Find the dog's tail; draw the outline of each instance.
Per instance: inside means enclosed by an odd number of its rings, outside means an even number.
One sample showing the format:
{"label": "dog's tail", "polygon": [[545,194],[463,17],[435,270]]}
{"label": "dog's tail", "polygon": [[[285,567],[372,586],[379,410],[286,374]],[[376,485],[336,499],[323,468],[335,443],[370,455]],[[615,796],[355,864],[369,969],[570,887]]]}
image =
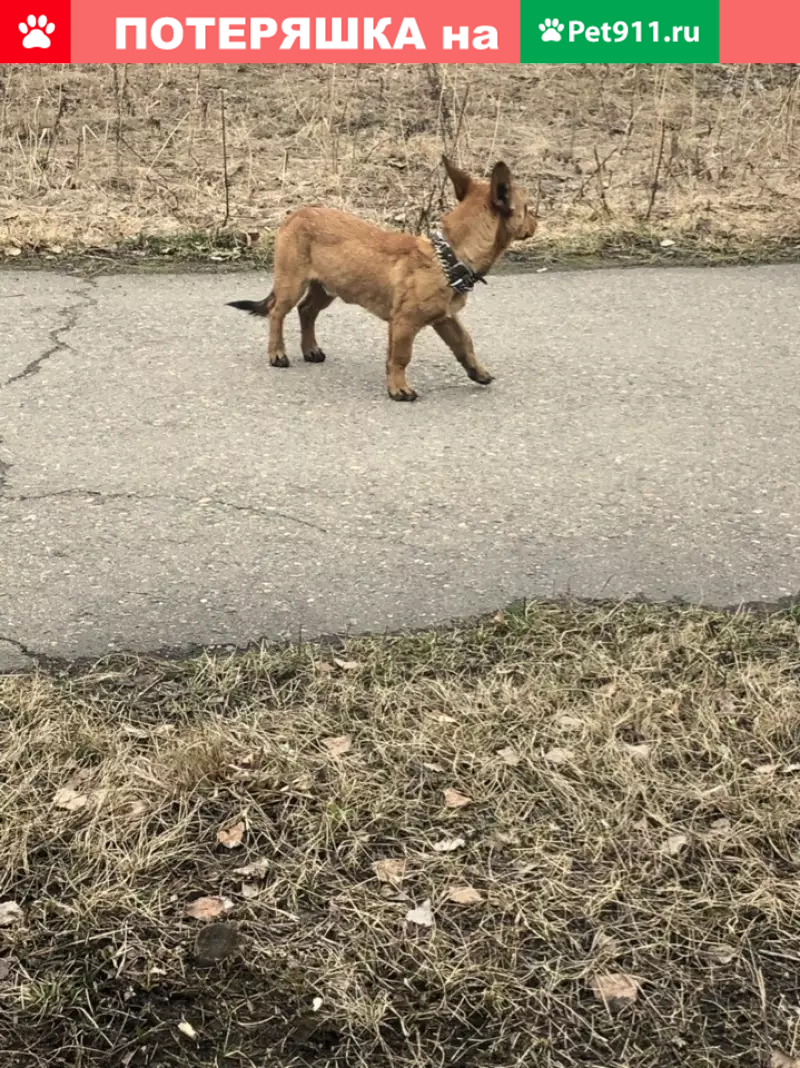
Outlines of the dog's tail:
{"label": "dog's tail", "polygon": [[271,292],[266,298],[260,301],[242,300],[227,302],[229,306],[248,312],[253,315],[267,317],[275,304],[275,294]]}

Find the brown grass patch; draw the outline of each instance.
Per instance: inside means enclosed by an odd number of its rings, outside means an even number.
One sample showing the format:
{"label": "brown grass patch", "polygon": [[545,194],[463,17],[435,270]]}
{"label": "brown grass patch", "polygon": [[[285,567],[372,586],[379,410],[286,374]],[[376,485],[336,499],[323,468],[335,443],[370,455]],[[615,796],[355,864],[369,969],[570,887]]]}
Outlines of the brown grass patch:
{"label": "brown grass patch", "polygon": [[[441,209],[443,182],[438,157],[445,146],[469,167],[483,172],[498,155],[506,158],[520,178],[541,191],[542,226],[532,248],[575,257],[612,252],[643,242],[657,251],[665,238],[703,255],[739,248],[752,257],[762,247],[797,249],[800,233],[798,74],[796,66],[458,66],[418,65],[266,66],[10,66],[2,74],[0,109],[0,243],[12,258],[18,249],[102,247],[112,251],[143,236],[183,248],[188,235],[230,232],[271,234],[287,211],[311,200],[341,206],[394,226],[417,230]],[[223,100],[226,119],[226,155],[221,144]],[[236,246],[225,259],[242,255]]]}
{"label": "brown grass patch", "polygon": [[800,993],[800,655],[797,615],[737,615],[641,606],[532,606],[468,628],[396,638],[202,656],[184,662],[126,659],[79,670],[0,677],[3,748],[0,754],[0,903],[14,903],[0,929],[0,1062],[15,1068],[78,1065],[358,1065],[381,1066],[754,1065],[773,1049],[797,1054]]}

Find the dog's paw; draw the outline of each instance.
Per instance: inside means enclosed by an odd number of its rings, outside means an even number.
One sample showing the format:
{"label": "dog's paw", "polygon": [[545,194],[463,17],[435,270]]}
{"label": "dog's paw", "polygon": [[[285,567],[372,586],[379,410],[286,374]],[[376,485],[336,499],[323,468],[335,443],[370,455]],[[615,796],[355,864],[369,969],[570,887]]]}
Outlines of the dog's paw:
{"label": "dog's paw", "polygon": [[484,369],[478,370],[469,370],[468,375],[471,380],[477,383],[485,386],[489,384],[494,380],[494,376]]}
{"label": "dog's paw", "polygon": [[316,348],[303,353],[303,357],[306,362],[313,363],[323,363],[326,358],[325,352],[319,348]]}
{"label": "dog's paw", "polygon": [[389,390],[389,395],[394,401],[409,402],[417,400],[417,393],[410,387],[406,386],[394,391]]}
{"label": "dog's paw", "polygon": [[289,358],[285,355],[272,357],[271,356],[270,361],[271,366],[279,368],[286,368],[290,366]]}

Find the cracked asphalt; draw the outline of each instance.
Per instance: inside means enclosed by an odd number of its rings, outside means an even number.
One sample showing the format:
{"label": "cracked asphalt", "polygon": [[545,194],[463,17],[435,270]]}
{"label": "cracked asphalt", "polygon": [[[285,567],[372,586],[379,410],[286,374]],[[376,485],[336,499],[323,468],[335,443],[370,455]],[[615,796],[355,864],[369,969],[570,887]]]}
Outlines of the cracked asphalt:
{"label": "cracked asphalt", "polygon": [[319,319],[319,338],[329,357],[322,366],[302,363],[295,318],[287,326],[292,368],[275,370],[266,364],[266,323],[225,307],[226,300],[265,295],[269,277],[247,274],[77,276],[4,271],[0,282],[0,670],[24,669],[38,657],[93,658],[115,650],[151,651],[349,632],[378,632],[425,626],[494,610],[519,597],[672,598],[724,606],[794,597],[800,589],[800,390],[800,266],[712,269],[614,269],[592,272],[498,275],[476,293],[464,317],[481,356],[497,379],[488,390],[470,383],[434,333],[419,337],[409,375],[421,398],[415,405],[391,403],[383,388],[384,326],[359,309],[337,303]]}

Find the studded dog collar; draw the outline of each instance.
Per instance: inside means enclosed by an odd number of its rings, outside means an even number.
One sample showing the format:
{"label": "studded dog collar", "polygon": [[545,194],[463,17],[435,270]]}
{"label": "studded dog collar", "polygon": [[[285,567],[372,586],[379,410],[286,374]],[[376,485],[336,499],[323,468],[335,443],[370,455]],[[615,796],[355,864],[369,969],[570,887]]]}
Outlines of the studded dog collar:
{"label": "studded dog collar", "polygon": [[439,230],[430,235],[436,256],[450,287],[459,294],[467,294],[471,292],[477,282],[487,284],[483,273],[476,272],[457,257],[452,246]]}

